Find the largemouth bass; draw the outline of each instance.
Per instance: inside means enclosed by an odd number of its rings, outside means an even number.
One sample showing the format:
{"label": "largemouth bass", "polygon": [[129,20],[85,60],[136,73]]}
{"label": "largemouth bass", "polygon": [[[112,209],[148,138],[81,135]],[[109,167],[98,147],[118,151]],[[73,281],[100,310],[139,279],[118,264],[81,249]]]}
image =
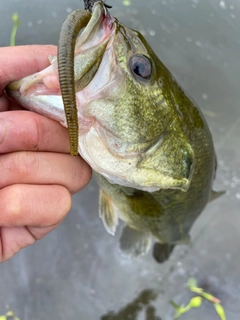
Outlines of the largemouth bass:
{"label": "largemouth bass", "polygon": [[[89,12],[82,10],[71,14],[69,20],[74,29],[74,43],[71,37],[64,38],[64,46],[69,49],[62,54],[60,49],[58,58],[50,57],[50,66],[42,71],[9,84],[9,94],[28,109],[54,119],[65,126],[73,120],[76,122],[71,133],[79,138],[73,142],[78,148],[78,152],[89,164],[95,172],[95,176],[100,187],[99,213],[108,232],[114,236],[119,218],[125,222],[120,241],[121,250],[131,256],[137,256],[144,253],[149,249],[152,236],[158,241],[153,250],[156,259],[161,262],[166,259],[175,244],[188,242],[189,230],[211,197],[213,180],[216,168],[216,160],[212,138],[206,122],[200,110],[187,96],[164,65],[158,58],[140,33],[125,26],[110,14],[102,2],[94,4],[92,16]],[[60,89],[59,77],[67,77],[66,94],[73,104],[66,115]],[[76,26],[82,18],[80,28],[85,27],[79,37],[75,37],[78,32]],[[67,72],[69,64],[73,63],[74,54],[74,73]],[[77,107],[77,112],[73,111],[75,102]],[[73,46],[76,51],[71,53]]]}

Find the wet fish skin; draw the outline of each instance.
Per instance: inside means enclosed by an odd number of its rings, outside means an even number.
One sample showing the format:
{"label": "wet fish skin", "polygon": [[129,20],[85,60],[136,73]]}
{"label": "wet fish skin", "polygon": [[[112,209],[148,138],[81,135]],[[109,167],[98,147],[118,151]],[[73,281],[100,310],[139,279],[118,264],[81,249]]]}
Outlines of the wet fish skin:
{"label": "wet fish skin", "polygon": [[[169,245],[169,254],[175,244],[189,242],[188,234],[191,227],[210,199],[215,170],[216,158],[211,134],[202,113],[184,92],[164,65],[157,57],[141,34],[124,26],[107,12],[103,4],[97,3],[93,9],[92,27],[87,27],[77,42],[75,60],[75,82],[78,89],[77,96],[79,131],[79,152],[95,171],[95,176],[100,188],[100,215],[108,232],[115,235],[119,217],[126,223],[120,241],[121,250],[131,256],[137,256],[146,252],[150,246],[150,242],[152,235],[160,244]],[[46,74],[44,70],[40,75],[29,77],[9,86],[12,91],[11,95],[21,102],[27,108],[56,119],[66,126],[65,114],[58,93],[54,95],[50,88],[44,88],[44,95],[36,87],[43,84]],[[50,73],[56,76],[56,60],[54,60]],[[36,88],[37,95],[30,88]],[[93,69],[93,60],[97,63]],[[87,55],[90,62],[86,61]]]}

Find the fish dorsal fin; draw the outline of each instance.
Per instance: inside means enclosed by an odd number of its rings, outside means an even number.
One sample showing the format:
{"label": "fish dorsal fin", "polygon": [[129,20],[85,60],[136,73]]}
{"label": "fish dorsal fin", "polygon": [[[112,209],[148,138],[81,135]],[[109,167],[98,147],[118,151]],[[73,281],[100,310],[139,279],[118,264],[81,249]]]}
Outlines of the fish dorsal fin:
{"label": "fish dorsal fin", "polygon": [[122,231],[122,233],[120,239],[120,248],[124,255],[126,255],[130,257],[136,257],[140,255],[144,254],[149,250],[151,242],[151,238],[150,233],[142,232],[138,230],[134,229],[127,225],[125,225]]}
{"label": "fish dorsal fin", "polygon": [[210,202],[216,199],[226,193],[225,191],[216,191],[212,190],[211,193],[209,200],[209,202]]}
{"label": "fish dorsal fin", "polygon": [[118,224],[118,216],[116,210],[113,205],[111,198],[101,189],[100,188],[99,199],[99,215],[100,217],[103,221],[103,223],[106,229],[110,234],[115,235],[116,228]]}

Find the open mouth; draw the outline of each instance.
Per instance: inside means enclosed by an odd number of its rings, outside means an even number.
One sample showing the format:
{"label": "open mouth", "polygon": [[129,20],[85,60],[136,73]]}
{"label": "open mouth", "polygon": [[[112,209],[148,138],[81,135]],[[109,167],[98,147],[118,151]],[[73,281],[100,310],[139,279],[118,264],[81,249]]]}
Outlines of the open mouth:
{"label": "open mouth", "polygon": [[[80,80],[81,85],[79,89],[88,85],[98,68],[102,57],[106,49],[107,41],[105,40],[96,47],[95,48],[94,43],[91,45],[90,54],[88,54],[77,69],[74,57],[74,55],[76,44],[76,38],[80,30],[87,25],[81,38],[82,47],[86,41],[91,44],[91,35],[96,33],[101,35],[99,28],[99,26],[105,19],[107,11],[105,9],[105,15],[103,9],[105,8],[103,4],[99,3],[94,8],[92,17],[88,25],[89,17],[89,13],[86,11],[77,10],[68,16],[62,26],[59,39],[58,54],[58,67],[59,79],[62,96],[68,129],[69,133],[71,153],[74,156],[78,154],[78,115],[76,99],[76,90],[75,86],[76,80]],[[84,54],[79,54],[83,58]],[[108,25],[105,22],[104,25]]]}
{"label": "open mouth", "polygon": [[[114,22],[115,18],[109,14],[104,5],[100,1],[94,5],[92,16],[90,14],[90,19],[88,23],[76,40],[74,62],[74,79],[76,91],[79,91],[85,87],[91,81],[99,67],[103,55],[105,51],[111,34],[112,34],[114,27]],[[8,94],[14,98],[18,99],[18,95],[25,96],[61,95],[58,74],[57,57],[48,57],[51,65],[47,68],[39,72],[9,84],[7,90]]]}
{"label": "open mouth", "polygon": [[[64,22],[60,33],[58,51],[58,57],[50,57],[49,60],[51,64],[49,67],[38,73],[29,76],[8,85],[7,91],[9,95],[20,102],[27,108],[59,120],[68,127],[72,155],[78,155],[78,111],[76,99],[76,92],[80,91],[88,85],[94,77],[100,65],[111,35],[114,30],[114,17],[111,16],[102,2],[97,2],[94,6],[92,15],[88,12],[84,10],[77,10],[70,14]],[[65,117],[59,116],[59,110],[65,110]],[[53,114],[51,113],[57,113],[57,117]],[[37,109],[34,105],[38,105]],[[79,36],[77,35],[82,31]],[[46,107],[47,102],[48,110]]]}

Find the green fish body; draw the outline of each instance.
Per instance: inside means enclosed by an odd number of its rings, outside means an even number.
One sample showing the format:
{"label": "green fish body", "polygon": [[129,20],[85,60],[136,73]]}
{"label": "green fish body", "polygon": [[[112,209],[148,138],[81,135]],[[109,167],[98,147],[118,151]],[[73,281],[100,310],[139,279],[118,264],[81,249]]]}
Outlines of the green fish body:
{"label": "green fish body", "polygon": [[[102,3],[98,2],[94,7],[87,26],[77,39],[75,49],[74,72],[70,80],[75,82],[78,129],[78,151],[94,170],[96,179],[100,187],[99,213],[108,232],[114,235],[120,217],[125,223],[120,241],[120,246],[123,252],[131,256],[137,256],[148,251],[152,236],[158,241],[153,253],[159,262],[165,260],[175,244],[188,242],[189,230],[211,197],[211,193],[216,167],[216,160],[212,138],[207,124],[200,110],[187,96],[167,69],[154,53],[141,34],[122,25],[117,19],[110,15]],[[37,74],[25,78],[9,85],[10,95],[22,103],[26,108],[50,117],[67,126],[58,80],[57,67],[57,59],[51,57],[51,66]],[[50,73],[56,80],[56,88],[47,87],[45,79]],[[72,46],[71,37],[67,37],[66,47]],[[60,67],[59,74],[64,75],[67,69],[62,72]],[[43,91],[40,86],[45,86]]]}

